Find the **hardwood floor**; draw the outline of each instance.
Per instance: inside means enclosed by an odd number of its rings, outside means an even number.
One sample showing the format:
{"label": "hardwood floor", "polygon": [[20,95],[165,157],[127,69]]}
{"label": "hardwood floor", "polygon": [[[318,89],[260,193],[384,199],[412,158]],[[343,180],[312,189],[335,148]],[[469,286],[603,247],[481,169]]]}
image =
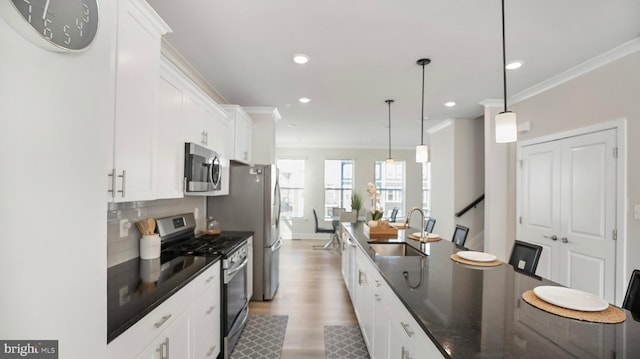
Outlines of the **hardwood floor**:
{"label": "hardwood floor", "polygon": [[273,301],[265,302],[250,301],[250,314],[289,315],[281,359],[302,359],[306,358],[325,359],[324,338],[324,325],[350,325],[357,324],[352,305],[341,274],[341,257],[338,250],[313,250],[312,246],[325,243],[317,240],[285,240],[280,255],[280,286]]}

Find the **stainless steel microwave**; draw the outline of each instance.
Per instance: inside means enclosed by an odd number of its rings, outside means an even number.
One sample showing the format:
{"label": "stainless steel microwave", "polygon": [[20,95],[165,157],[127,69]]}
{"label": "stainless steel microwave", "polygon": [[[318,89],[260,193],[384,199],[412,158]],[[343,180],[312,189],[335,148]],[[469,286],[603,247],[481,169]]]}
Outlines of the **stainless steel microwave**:
{"label": "stainless steel microwave", "polygon": [[220,156],[214,151],[194,143],[189,142],[185,144],[185,169],[184,173],[185,189],[185,194],[195,194],[200,195],[213,194],[213,192],[221,189],[222,185],[222,168]]}

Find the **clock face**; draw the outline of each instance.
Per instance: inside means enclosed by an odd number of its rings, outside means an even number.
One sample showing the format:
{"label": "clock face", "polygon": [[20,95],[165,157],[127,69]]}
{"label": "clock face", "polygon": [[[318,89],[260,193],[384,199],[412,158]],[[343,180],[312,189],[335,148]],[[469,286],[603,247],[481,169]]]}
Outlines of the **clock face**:
{"label": "clock face", "polygon": [[22,33],[33,41],[46,48],[51,45],[55,51],[74,50],[78,51],[87,47],[92,41],[96,34],[98,26],[98,7],[97,0],[10,0],[20,15],[30,26],[32,30],[23,30],[35,32],[36,36]]}

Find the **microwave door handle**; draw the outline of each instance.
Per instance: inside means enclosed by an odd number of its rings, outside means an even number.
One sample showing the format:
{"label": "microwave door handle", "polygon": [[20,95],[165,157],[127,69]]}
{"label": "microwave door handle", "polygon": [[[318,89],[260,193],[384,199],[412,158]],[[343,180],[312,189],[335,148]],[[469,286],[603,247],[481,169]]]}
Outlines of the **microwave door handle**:
{"label": "microwave door handle", "polygon": [[[217,156],[213,158],[210,169],[210,180],[214,187],[217,187],[220,182],[222,174],[222,171],[220,167],[220,160]],[[218,169],[217,174],[217,175],[214,182],[213,175],[213,171],[214,167]]]}
{"label": "microwave door handle", "polygon": [[208,174],[209,182],[213,184],[213,162],[208,164]]}

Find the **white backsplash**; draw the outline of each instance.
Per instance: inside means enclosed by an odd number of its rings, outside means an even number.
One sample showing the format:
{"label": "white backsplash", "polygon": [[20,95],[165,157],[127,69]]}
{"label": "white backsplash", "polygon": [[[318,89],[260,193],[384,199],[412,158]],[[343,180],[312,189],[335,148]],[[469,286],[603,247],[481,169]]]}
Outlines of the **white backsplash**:
{"label": "white backsplash", "polygon": [[[114,203],[108,205],[107,243],[108,267],[121,263],[139,256],[139,242],[140,234],[135,224],[139,220],[147,218],[159,218],[184,213],[194,213],[196,218],[196,231],[202,230],[205,225],[205,205],[206,197],[187,197],[180,199],[173,199],[138,202]],[[121,220],[127,219],[131,225],[126,236],[120,238],[120,226]]]}

